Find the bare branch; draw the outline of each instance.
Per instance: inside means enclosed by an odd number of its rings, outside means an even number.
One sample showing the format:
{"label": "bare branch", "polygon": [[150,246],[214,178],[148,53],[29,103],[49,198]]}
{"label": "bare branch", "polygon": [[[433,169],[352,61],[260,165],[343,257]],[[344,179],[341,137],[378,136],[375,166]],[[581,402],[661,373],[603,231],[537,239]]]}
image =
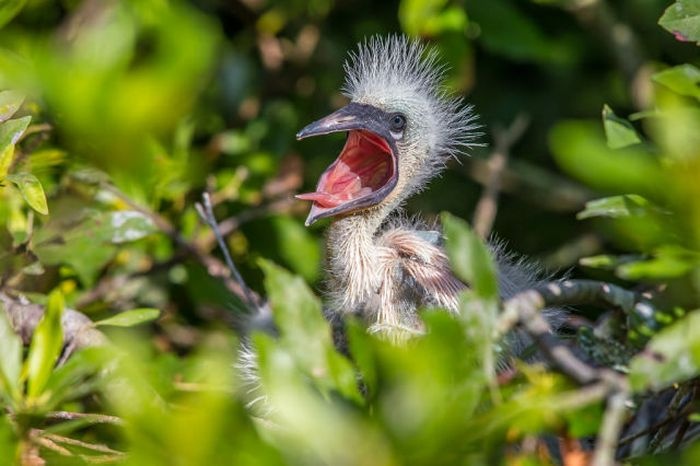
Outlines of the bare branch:
{"label": "bare branch", "polygon": [[488,161],[490,172],[489,178],[481,197],[476,206],[473,221],[475,231],[482,238],[488,237],[495,220],[502,177],[506,167],[511,147],[520,139],[529,124],[529,118],[520,113],[507,130],[497,130],[494,135],[495,147]]}
{"label": "bare branch", "polygon": [[613,393],[609,398],[607,406],[600,431],[597,438],[596,445],[591,466],[615,466],[615,454],[617,447],[620,434],[625,421],[626,405],[628,394],[623,391]]}

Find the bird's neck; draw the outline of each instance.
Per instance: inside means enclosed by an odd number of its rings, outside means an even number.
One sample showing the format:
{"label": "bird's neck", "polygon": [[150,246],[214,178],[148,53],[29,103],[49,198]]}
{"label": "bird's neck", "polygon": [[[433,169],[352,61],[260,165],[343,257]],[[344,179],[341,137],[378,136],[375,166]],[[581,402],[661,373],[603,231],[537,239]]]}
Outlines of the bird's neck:
{"label": "bird's neck", "polygon": [[327,260],[331,306],[341,313],[362,312],[360,308],[377,288],[379,277],[379,264],[382,247],[376,244],[376,236],[386,216],[386,212],[380,209],[369,212],[364,212],[339,218],[333,221],[328,231],[327,242]]}

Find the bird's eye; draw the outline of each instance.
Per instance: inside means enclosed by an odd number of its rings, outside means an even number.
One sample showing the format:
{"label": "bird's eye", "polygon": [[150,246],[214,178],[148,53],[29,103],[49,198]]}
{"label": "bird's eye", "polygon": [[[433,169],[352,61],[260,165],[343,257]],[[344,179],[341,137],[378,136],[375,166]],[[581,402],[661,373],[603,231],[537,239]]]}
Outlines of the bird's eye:
{"label": "bird's eye", "polygon": [[405,128],[406,124],[406,118],[402,114],[396,113],[391,116],[390,125],[391,123],[391,130],[394,132],[401,132]]}

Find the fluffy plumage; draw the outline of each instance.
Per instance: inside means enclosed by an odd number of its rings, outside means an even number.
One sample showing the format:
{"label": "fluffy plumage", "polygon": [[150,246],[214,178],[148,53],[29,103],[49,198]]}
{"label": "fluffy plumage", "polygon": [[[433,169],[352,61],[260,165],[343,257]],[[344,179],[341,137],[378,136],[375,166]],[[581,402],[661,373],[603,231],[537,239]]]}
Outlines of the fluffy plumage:
{"label": "fluffy plumage", "polygon": [[353,101],[388,108],[408,108],[412,114],[422,116],[415,124],[425,124],[424,130],[431,150],[429,161],[442,167],[445,158],[458,155],[474,143],[481,134],[472,107],[464,104],[463,99],[450,93],[445,86],[445,66],[440,63],[437,51],[427,47],[418,40],[401,35],[391,35],[387,37],[375,36],[358,45],[357,51],[351,52],[344,66],[346,76],[342,92]]}

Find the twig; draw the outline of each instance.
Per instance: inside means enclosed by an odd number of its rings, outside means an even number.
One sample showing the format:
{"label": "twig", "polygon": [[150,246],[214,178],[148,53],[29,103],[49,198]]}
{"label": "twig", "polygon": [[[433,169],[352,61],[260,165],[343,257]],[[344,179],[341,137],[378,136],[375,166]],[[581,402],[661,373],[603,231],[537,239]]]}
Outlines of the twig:
{"label": "twig", "polygon": [[[250,208],[234,216],[229,217],[219,222],[218,223],[221,236],[225,237],[239,228],[242,224],[258,218],[264,217],[268,215],[288,212],[298,202],[292,198],[285,198],[277,199],[269,203],[254,208]],[[212,233],[198,240],[198,245],[204,249],[209,249],[216,240],[213,230]]]}
{"label": "twig", "polygon": [[630,390],[627,377],[606,368],[597,368],[578,358],[570,349],[554,336],[548,323],[540,312],[545,307],[561,305],[600,303],[630,312],[653,313],[654,309],[649,302],[635,293],[607,283],[584,280],[571,280],[560,283],[552,283],[522,292],[504,303],[504,311],[497,324],[497,332],[501,336],[518,324],[534,339],[543,355],[558,370],[581,384],[602,383],[605,390],[608,403],[591,464],[595,466],[614,466],[619,437],[625,422],[625,406],[630,395]]}
{"label": "twig", "polygon": [[243,279],[233,261],[229,249],[226,244],[221,233],[218,223],[214,214],[209,194],[206,191],[202,196],[203,204],[197,203],[195,205],[196,209],[202,220],[207,223],[213,232],[219,246],[223,254],[229,270],[242,290],[245,301],[251,311],[258,307],[257,303],[252,294],[252,292]]}
{"label": "twig", "polygon": [[[579,212],[586,202],[595,196],[592,191],[574,182],[524,160],[513,158],[504,168],[502,172],[500,191],[504,193],[515,193],[521,198],[535,204],[538,208],[558,212]],[[475,158],[469,158],[459,172],[485,187],[488,186],[491,175],[491,168],[487,159]]]}
{"label": "twig", "polygon": [[520,139],[529,124],[529,118],[520,113],[515,119],[508,129],[494,131],[495,147],[488,161],[490,172],[489,178],[481,197],[476,206],[473,221],[475,231],[482,238],[488,237],[495,220],[498,204],[498,199],[503,173],[506,167],[511,147]]}
{"label": "twig", "polygon": [[625,421],[626,404],[629,394],[625,391],[620,391],[612,394],[608,399],[608,403],[597,439],[596,446],[591,464],[593,466],[615,466],[615,453],[617,448],[619,436]]}
{"label": "twig", "polygon": [[236,280],[231,278],[227,273],[228,269],[223,262],[211,255],[203,251],[193,243],[186,240],[172,225],[168,220],[155,212],[138,204],[115,187],[107,183],[102,183],[101,186],[121,200],[131,208],[141,213],[151,219],[158,229],[171,238],[180,249],[200,263],[205,267],[210,275],[222,279],[227,287],[231,292],[245,303],[248,302],[248,297],[251,296],[257,309],[264,309],[266,306],[262,299],[252,290],[245,291]]}
{"label": "twig", "polygon": [[38,434],[41,438],[45,438],[58,444],[68,445],[108,454],[113,455],[124,455],[124,453],[110,448],[105,445],[91,443],[55,434],[53,434],[38,430]]}
{"label": "twig", "polygon": [[63,420],[82,420],[87,422],[90,424],[103,424],[124,425],[124,421],[120,418],[115,416],[92,413],[85,413],[62,411],[56,411],[50,412],[46,415],[46,419]]}

